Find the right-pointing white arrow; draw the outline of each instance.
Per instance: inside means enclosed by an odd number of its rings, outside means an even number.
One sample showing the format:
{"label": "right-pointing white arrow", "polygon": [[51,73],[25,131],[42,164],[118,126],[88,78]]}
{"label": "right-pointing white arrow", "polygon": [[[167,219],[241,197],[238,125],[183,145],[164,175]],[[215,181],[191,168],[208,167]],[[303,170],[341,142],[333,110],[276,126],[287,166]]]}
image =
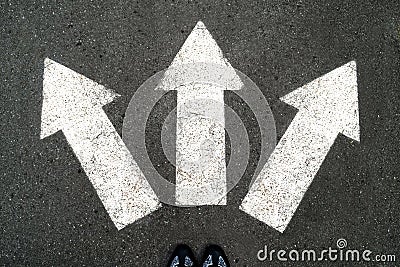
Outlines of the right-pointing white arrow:
{"label": "right-pointing white arrow", "polygon": [[281,100],[299,109],[298,113],[280,141],[239,208],[252,216],[281,232],[285,231],[299,204],[339,133],[343,134],[358,141],[360,137],[357,84],[356,62],[352,61],[338,68],[285,96]]}

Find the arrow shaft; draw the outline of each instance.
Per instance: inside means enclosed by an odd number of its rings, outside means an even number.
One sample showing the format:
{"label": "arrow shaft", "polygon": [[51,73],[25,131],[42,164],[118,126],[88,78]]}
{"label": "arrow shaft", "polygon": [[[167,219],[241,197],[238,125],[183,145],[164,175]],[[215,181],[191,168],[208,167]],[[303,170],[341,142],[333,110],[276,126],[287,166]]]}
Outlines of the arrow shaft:
{"label": "arrow shaft", "polygon": [[241,209],[279,231],[283,232],[289,223],[318,170],[334,142],[338,132],[334,124],[327,124],[322,121],[312,118],[305,113],[299,112],[295,117],[288,129],[280,141],[241,205]]}
{"label": "arrow shaft", "polygon": [[179,88],[178,92],[177,111],[176,166],[176,204],[184,206],[203,205],[226,205],[226,169],[225,160],[224,101],[223,99],[224,95],[222,90],[213,86],[201,84],[203,85],[186,85],[185,88]]}
{"label": "arrow shaft", "polygon": [[75,116],[77,119],[64,126],[63,131],[68,141],[95,189],[104,206],[112,220],[118,229],[121,229],[127,225],[145,216],[159,207],[159,203],[156,196],[128,150],[105,113],[101,108],[90,108]]}

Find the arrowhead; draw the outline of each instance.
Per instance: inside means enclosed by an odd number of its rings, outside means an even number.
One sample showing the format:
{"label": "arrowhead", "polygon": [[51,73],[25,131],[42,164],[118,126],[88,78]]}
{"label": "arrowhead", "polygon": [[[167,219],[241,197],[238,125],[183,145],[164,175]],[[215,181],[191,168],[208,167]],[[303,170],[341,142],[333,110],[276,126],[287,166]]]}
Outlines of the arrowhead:
{"label": "arrowhead", "polygon": [[339,131],[351,138],[360,141],[359,115],[358,102],[357,81],[356,62],[352,61],[328,73],[298,89],[281,98],[281,100],[303,112],[307,112],[307,115],[312,117],[322,122],[330,122],[337,126]]}
{"label": "arrowhead", "polygon": [[95,107],[101,107],[110,102],[118,95],[101,85],[70,69],[50,59],[46,58],[44,61],[43,98],[41,129],[40,137],[44,138],[62,129],[65,124],[71,121],[78,119],[83,112],[87,112]]}
{"label": "arrowhead", "polygon": [[165,73],[162,81],[158,88],[165,90],[175,90],[180,86],[190,83],[196,82],[201,83],[215,84],[220,86],[224,89],[237,90],[241,88],[243,84],[236,72],[223,55],[221,50],[203,23],[200,20],[196,25],[175,57],[169,68]]}

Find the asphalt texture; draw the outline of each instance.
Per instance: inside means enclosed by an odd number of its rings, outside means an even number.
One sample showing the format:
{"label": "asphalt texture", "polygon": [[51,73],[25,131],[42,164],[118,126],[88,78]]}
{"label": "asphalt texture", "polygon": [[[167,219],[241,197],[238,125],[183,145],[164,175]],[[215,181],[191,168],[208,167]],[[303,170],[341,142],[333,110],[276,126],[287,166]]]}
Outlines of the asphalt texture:
{"label": "asphalt texture", "polygon": [[[370,263],[369,266],[398,266],[400,261],[400,230],[399,221],[400,185],[399,168],[400,1],[365,1],[350,1],[91,1],[0,1],[0,79],[1,83],[0,206],[0,265],[10,266],[165,266],[170,253],[178,243],[187,243],[199,254],[207,244],[219,244],[224,248],[233,266],[365,266],[367,263],[325,262],[260,262],[256,253],[266,245],[272,249],[317,249],[335,247],[338,238],[344,238],[352,249],[368,249],[377,254],[397,254],[397,263]],[[357,62],[361,136],[361,143],[339,135],[285,232],[281,233],[240,211],[238,207],[247,191],[258,155],[259,132],[252,119],[253,115],[240,104],[240,100],[227,96],[227,100],[249,127],[252,157],[245,175],[228,196],[228,205],[185,208],[166,206],[118,232],[61,131],[43,140],[39,139],[42,101],[43,59],[48,57],[116,91],[122,96],[104,108],[109,118],[120,134],[126,106],[138,87],[156,72],[167,68],[198,20],[203,21],[233,67],[246,74],[259,86],[270,104],[275,118],[278,139],[282,136],[296,113],[295,109],[281,102],[279,98],[324,74],[352,60]],[[159,146],[160,121],[177,99],[172,91],[158,108],[163,112],[155,114],[148,122],[148,151],[158,171],[173,182],[174,169],[166,160]]]}

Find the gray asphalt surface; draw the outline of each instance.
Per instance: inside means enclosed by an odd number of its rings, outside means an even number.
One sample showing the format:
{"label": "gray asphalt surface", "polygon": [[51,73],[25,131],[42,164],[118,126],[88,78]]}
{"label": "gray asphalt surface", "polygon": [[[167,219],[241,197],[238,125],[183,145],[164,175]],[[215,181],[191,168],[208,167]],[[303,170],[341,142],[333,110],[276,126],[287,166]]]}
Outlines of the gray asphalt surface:
{"label": "gray asphalt surface", "polygon": [[[344,262],[301,263],[259,262],[256,252],[266,245],[272,249],[315,249],[336,247],[336,239],[345,238],[352,249],[368,249],[377,254],[397,254],[397,264],[370,263],[370,266],[398,266],[400,261],[400,238],[399,213],[400,193],[399,160],[400,16],[400,3],[396,1],[357,1],[140,1],[0,1],[0,20],[1,141],[0,232],[0,264],[8,266],[61,266],[164,266],[171,251],[177,243],[187,243],[199,254],[206,244],[217,243],[224,247],[233,266],[347,266]],[[43,59],[48,57],[116,91],[122,96],[104,108],[120,134],[125,110],[136,89],[155,72],[166,69],[198,20],[203,21],[233,66],[251,78],[263,91],[275,116],[278,137],[282,136],[296,113],[295,109],[279,101],[279,97],[352,60],[357,60],[360,110],[361,144],[339,135],[285,233],[280,233],[240,211],[238,207],[248,188],[257,159],[259,132],[252,125],[252,114],[244,109],[240,115],[249,127],[253,157],[245,176],[228,196],[228,206],[214,207],[177,208],[168,205],[120,231],[115,228],[61,131],[45,140],[39,140],[42,91]],[[174,171],[161,152],[158,139],[162,114],[168,114],[169,105],[161,106],[159,118],[152,118],[148,125],[148,150],[159,171],[172,181]],[[240,100],[228,97],[228,103],[241,112]],[[164,100],[173,105],[175,99],[172,92]]]}

